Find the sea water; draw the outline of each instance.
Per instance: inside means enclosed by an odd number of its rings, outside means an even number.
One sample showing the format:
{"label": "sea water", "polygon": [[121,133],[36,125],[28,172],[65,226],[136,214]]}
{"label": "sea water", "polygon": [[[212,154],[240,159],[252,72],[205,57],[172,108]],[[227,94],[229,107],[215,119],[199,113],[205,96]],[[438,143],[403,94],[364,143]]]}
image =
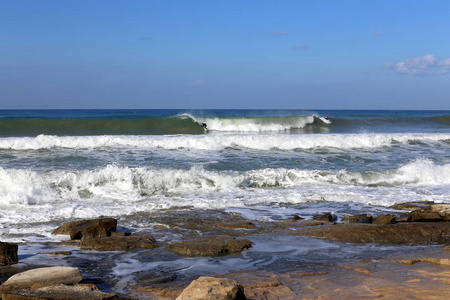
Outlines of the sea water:
{"label": "sea water", "polygon": [[[108,216],[118,218],[122,228],[136,227],[136,216],[173,208],[181,208],[188,211],[215,210],[237,213],[251,220],[277,221],[289,218],[294,214],[307,218],[322,212],[333,212],[339,217],[363,212],[375,215],[393,211],[388,206],[407,201],[432,201],[450,204],[450,111],[372,111],[230,110],[0,110],[0,240],[27,244],[22,253],[29,261],[26,251],[33,252],[31,244],[52,239],[51,230],[67,221]],[[139,253],[133,253],[123,261],[117,260],[111,267],[124,283],[134,271],[122,275],[124,263],[139,273],[141,268],[131,263]],[[311,245],[304,251],[330,253],[327,249],[345,249],[340,245],[303,237]],[[248,260],[240,256],[222,263],[234,266],[257,265],[260,246],[256,245]],[[188,261],[174,258],[164,262],[146,262],[155,265],[168,265],[172,268],[198,270]],[[270,242],[273,237],[259,242],[288,258],[293,249],[277,249],[280,241]],[[141,221],[138,230],[151,229],[154,224]],[[262,256],[260,264],[273,262],[277,258]],[[199,259],[196,264],[206,270],[210,264]]]}

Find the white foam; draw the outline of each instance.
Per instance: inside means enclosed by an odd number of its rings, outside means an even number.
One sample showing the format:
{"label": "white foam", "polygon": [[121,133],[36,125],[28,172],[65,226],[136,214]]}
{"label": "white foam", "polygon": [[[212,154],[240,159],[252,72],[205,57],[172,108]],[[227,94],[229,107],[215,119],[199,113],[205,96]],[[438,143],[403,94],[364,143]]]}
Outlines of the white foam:
{"label": "white foam", "polygon": [[[104,215],[116,216],[134,214],[140,212],[184,206],[200,209],[225,209],[235,207],[263,206],[265,210],[273,210],[273,204],[291,204],[315,202],[355,202],[385,206],[407,201],[433,200],[437,202],[450,202],[447,196],[450,191],[450,164],[438,165],[427,159],[418,159],[396,169],[380,172],[363,173],[341,170],[334,172],[330,171],[287,169],[282,168],[254,170],[242,173],[207,171],[200,167],[195,167],[188,170],[133,168],[112,165],[96,170],[38,172],[0,168],[0,223],[5,228],[10,224],[42,222],[74,218],[92,218]],[[22,231],[33,230],[21,226]]]}
{"label": "white foam", "polygon": [[360,148],[367,149],[383,147],[389,147],[396,143],[406,144],[413,141],[419,141],[425,143],[445,142],[450,140],[450,134],[392,134],[360,133],[358,134],[261,134],[187,135],[159,136],[68,136],[63,137],[42,135],[31,137],[0,138],[0,149],[27,150],[62,148],[77,149],[94,149],[104,147],[117,147],[153,149],[168,149],[205,150],[221,150],[229,147],[245,149],[267,150],[274,149],[288,150],[301,149],[329,148],[346,149]]}

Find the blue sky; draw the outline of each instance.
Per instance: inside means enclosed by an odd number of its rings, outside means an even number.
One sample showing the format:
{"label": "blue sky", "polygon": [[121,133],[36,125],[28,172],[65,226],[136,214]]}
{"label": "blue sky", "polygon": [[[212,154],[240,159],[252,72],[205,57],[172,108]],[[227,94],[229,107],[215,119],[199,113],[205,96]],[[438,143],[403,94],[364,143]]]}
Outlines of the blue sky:
{"label": "blue sky", "polygon": [[0,109],[51,108],[206,108],[311,109],[450,109],[450,1],[282,1],[208,0],[202,1],[76,0],[0,0]]}

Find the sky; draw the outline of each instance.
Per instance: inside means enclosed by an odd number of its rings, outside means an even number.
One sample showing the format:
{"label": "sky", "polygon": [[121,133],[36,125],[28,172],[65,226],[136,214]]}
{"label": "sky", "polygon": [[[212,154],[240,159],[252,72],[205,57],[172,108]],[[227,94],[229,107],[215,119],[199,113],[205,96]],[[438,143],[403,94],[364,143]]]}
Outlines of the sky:
{"label": "sky", "polygon": [[308,0],[285,1],[247,0],[200,0],[194,1],[154,0],[0,0],[0,109],[168,109],[177,108],[200,109],[428,109],[433,110],[450,109],[450,0],[413,1],[393,0],[364,1]]}

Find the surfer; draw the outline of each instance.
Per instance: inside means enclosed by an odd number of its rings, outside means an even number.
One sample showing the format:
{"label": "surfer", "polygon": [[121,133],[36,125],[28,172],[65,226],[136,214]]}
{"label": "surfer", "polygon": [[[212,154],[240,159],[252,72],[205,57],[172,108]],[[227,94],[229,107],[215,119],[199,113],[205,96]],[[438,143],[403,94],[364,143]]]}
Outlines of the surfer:
{"label": "surfer", "polygon": [[202,125],[205,130],[209,130],[207,128],[207,124],[203,122],[202,121]]}

